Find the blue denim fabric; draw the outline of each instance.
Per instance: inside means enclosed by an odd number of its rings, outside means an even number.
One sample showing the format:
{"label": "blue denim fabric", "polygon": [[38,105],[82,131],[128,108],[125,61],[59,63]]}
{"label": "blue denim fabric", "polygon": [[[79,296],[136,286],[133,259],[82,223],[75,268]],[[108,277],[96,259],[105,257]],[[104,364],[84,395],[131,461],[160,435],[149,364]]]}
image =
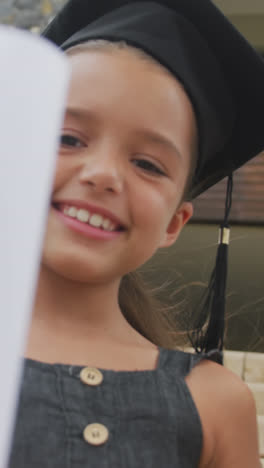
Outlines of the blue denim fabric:
{"label": "blue denim fabric", "polygon": [[[156,370],[144,371],[123,371],[101,370],[104,378],[99,386],[89,386],[81,381],[79,375],[84,366],[74,366],[62,364],[50,364],[24,358],[24,369],[11,452],[8,468],[172,468],[194,468],[198,466],[202,445],[202,429],[199,415],[184,378],[197,363],[204,358],[218,360],[217,354],[203,355],[193,355],[185,352],[160,348],[159,362]],[[109,438],[103,445],[95,446],[85,441],[82,431],[89,423],[102,423],[109,431]]]}

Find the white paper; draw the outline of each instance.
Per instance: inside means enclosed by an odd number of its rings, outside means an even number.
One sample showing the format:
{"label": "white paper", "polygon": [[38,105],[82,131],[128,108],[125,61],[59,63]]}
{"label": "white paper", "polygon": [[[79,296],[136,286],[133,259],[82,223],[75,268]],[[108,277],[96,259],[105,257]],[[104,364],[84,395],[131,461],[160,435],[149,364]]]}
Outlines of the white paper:
{"label": "white paper", "polygon": [[0,232],[0,310],[1,316],[0,339],[0,366],[1,374],[0,397],[0,468],[7,468],[22,373],[22,359],[31,318],[31,311],[33,303],[47,215],[55,166],[59,132],[62,122],[64,105],[69,77],[69,67],[61,52],[47,41],[9,27],[1,26],[0,31],[0,215],[1,219]]}

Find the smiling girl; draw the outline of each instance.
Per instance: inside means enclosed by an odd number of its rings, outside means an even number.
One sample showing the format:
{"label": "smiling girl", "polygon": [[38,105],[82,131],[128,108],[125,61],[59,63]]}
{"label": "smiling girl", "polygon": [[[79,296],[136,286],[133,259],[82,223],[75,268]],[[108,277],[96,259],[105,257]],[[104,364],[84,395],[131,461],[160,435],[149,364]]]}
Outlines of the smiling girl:
{"label": "smiling girl", "polygon": [[[181,202],[191,165],[195,157],[197,134],[194,114],[189,101],[181,85],[162,67],[140,58],[133,49],[104,46],[98,50],[98,43],[95,49],[72,50],[69,54],[73,72],[60,148],[53,195],[53,201],[48,221],[46,239],[44,243],[43,258],[33,324],[34,330],[30,337],[27,354],[43,360],[47,359],[46,339],[43,335],[45,325],[49,326],[48,333],[54,336],[54,346],[49,346],[49,359],[58,362],[62,360],[77,364],[88,352],[90,363],[111,368],[154,368],[158,354],[157,347],[144,338],[129,325],[123,315],[118,302],[118,294],[121,278],[138,267],[152,256],[157,249],[171,245],[193,212],[191,202]],[[38,333],[42,334],[44,348],[40,350],[41,341]],[[151,100],[149,91],[150,83],[152,89]]]}
{"label": "smiling girl", "polygon": [[[255,74],[256,69],[264,79],[264,66],[261,60],[209,1],[202,0],[198,9],[194,1],[160,2],[116,2],[112,5],[97,1],[96,12],[84,2],[69,1],[44,34],[64,49],[73,68],[61,137],[50,210],[48,217],[36,298],[24,361],[24,373],[9,468],[47,468],[78,467],[145,468],[166,467],[259,468],[255,405],[251,393],[241,380],[216,362],[221,362],[221,353],[217,349],[195,355],[177,350],[170,337],[164,340],[165,321],[141,305],[148,300],[137,285],[133,273],[159,250],[174,244],[193,211],[191,199],[260,151],[264,145],[264,132],[259,132],[258,111],[264,103],[264,93]],[[220,61],[227,53],[213,32],[205,29],[208,19],[221,25],[221,32],[239,43],[228,64]],[[235,69],[226,71],[238,54],[243,67],[251,66],[250,74],[243,79]],[[240,102],[244,88],[255,87],[240,116]],[[255,113],[249,117],[249,105],[254,106]],[[238,82],[238,92],[234,88],[234,82]]]}

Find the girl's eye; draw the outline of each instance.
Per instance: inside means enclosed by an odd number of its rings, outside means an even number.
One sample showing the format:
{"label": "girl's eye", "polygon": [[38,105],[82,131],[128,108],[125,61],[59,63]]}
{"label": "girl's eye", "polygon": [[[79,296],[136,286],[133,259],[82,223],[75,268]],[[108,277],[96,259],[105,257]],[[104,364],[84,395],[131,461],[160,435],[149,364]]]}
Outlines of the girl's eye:
{"label": "girl's eye", "polygon": [[60,140],[60,145],[65,147],[69,147],[80,148],[84,146],[84,143],[78,138],[71,135],[63,134],[65,135],[61,135]]}
{"label": "girl's eye", "polygon": [[159,167],[147,160],[143,159],[136,159],[134,161],[136,165],[146,171],[154,173],[154,174],[161,175],[165,176],[166,175]]}

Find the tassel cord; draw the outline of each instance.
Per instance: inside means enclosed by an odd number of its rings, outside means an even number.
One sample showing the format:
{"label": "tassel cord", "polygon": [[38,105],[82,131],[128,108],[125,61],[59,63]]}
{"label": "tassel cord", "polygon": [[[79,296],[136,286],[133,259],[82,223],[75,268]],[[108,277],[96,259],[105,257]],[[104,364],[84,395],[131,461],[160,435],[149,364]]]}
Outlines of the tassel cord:
{"label": "tassel cord", "polygon": [[[233,179],[232,174],[228,177],[225,205],[225,210],[224,219],[220,226],[219,245],[217,251],[216,262],[209,283],[206,295],[203,295],[200,306],[201,310],[195,332],[189,334],[193,346],[198,353],[205,352],[207,353],[213,349],[223,350],[225,325],[225,301],[227,277],[228,258],[229,226],[228,222],[232,204]],[[208,324],[205,333],[201,330],[208,319]]]}

